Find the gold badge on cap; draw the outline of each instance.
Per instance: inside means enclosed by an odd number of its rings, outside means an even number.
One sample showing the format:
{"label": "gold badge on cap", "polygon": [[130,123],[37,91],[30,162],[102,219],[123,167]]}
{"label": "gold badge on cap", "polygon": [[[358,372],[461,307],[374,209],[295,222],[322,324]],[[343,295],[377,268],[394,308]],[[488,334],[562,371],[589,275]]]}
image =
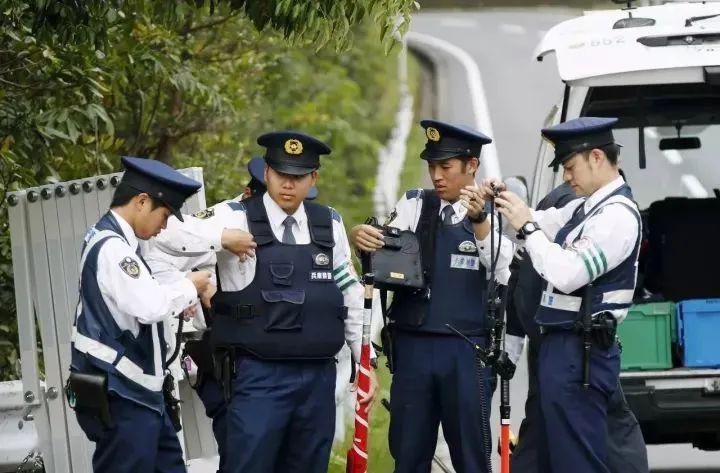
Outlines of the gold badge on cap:
{"label": "gold badge on cap", "polygon": [[300,155],[303,151],[303,145],[299,140],[295,139],[290,139],[285,142],[284,148],[286,153],[292,155]]}
{"label": "gold badge on cap", "polygon": [[426,135],[429,140],[434,142],[438,142],[440,139],[440,134],[438,130],[436,128],[432,127],[428,127],[426,130]]}

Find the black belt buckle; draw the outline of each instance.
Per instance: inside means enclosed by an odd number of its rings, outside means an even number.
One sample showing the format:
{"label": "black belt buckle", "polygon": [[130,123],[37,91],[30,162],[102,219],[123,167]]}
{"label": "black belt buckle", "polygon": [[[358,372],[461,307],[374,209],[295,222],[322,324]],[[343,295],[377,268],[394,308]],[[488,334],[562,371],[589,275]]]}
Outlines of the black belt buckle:
{"label": "black belt buckle", "polygon": [[65,392],[69,406],[79,413],[89,415],[100,420],[104,428],[111,428],[113,424],[109,403],[107,385],[107,373],[95,374],[91,374],[76,372],[72,371],[65,386]]}
{"label": "black belt buckle", "polygon": [[234,306],[232,312],[232,316],[237,319],[249,319],[253,317],[253,306],[246,304],[243,304]]}

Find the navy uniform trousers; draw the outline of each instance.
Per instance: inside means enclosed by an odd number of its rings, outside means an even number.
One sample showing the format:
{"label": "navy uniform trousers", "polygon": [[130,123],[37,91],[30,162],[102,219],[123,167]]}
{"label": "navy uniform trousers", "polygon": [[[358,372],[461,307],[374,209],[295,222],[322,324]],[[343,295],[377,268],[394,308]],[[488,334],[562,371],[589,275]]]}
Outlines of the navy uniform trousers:
{"label": "navy uniform trousers", "polygon": [[166,411],[162,416],[156,411],[110,393],[109,398],[110,409],[113,425],[109,428],[104,428],[98,419],[81,413],[76,413],[79,424],[89,440],[97,443],[92,461],[94,473],[136,473],[140,472],[157,473],[176,473],[187,472],[182,458],[183,454],[176,432]]}
{"label": "navy uniform trousers", "polygon": [[335,407],[334,394],[336,378],[335,359],[319,361],[269,361],[243,355],[236,360],[236,376],[233,381],[232,397],[227,407],[226,420],[226,471],[234,473],[326,473],[335,429]]}
{"label": "navy uniform trousers", "polygon": [[[607,464],[611,473],[648,473],[649,469],[645,442],[638,422],[628,405],[620,384],[610,398],[607,415]],[[528,346],[528,362],[529,382],[528,397],[525,404],[525,416],[520,427],[518,444],[511,456],[512,473],[535,473],[539,472],[538,455],[543,437],[537,374],[538,354],[540,342],[531,340]]]}
{"label": "navy uniform trousers", "polygon": [[591,350],[590,369],[590,385],[587,390],[582,387],[583,363],[582,336],[572,331],[558,331],[543,335],[539,355],[539,397],[541,409],[541,420],[543,427],[539,459],[539,471],[543,473],[608,473],[605,460],[608,452],[606,426],[609,402],[617,388],[620,366],[620,353],[616,343],[609,350],[593,346]]}
{"label": "navy uniform trousers", "polygon": [[203,375],[195,389],[206,410],[206,414],[212,421],[212,426],[215,439],[217,444],[220,461],[218,473],[224,473],[227,471],[226,462],[226,437],[227,433],[226,422],[227,405],[224,396],[222,388],[216,379],[211,375]]}
{"label": "navy uniform trousers", "polygon": [[[456,336],[427,334],[396,330],[395,334],[394,347],[396,366],[391,388],[391,417],[389,437],[390,451],[395,460],[395,473],[430,473],[440,423],[449,448],[453,466],[457,473],[475,473],[487,471],[483,443],[489,436],[489,421],[483,423],[480,406],[480,396],[485,396],[488,416],[491,412],[491,399],[494,381],[488,368],[482,370],[484,392],[481,392],[473,348],[464,340]],[[483,345],[483,339],[475,336],[474,342]]]}

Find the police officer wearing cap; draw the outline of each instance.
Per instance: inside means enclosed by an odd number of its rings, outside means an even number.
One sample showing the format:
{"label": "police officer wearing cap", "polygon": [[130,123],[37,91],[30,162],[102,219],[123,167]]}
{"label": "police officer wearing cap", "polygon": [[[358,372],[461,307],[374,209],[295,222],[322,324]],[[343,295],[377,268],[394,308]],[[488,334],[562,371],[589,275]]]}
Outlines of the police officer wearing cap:
{"label": "police officer wearing cap", "polygon": [[[533,211],[512,192],[503,192],[496,199],[499,211],[519,233],[534,268],[546,283],[535,318],[542,334],[538,363],[539,392],[543,431],[539,460],[539,471],[556,473],[577,472],[608,472],[607,417],[609,403],[618,386],[620,365],[619,349],[615,341],[615,327],[626,315],[633,298],[641,233],[641,218],[630,188],[619,174],[618,162],[619,146],[614,140],[612,128],[618,119],[610,118],[582,117],[542,130],[543,137],[555,145],[555,157],[550,166],[563,166],[565,179],[576,193],[586,198],[574,200],[561,208]],[[503,183],[487,179],[483,184],[483,196],[492,193],[491,184],[502,189]]]}
{"label": "police officer wearing cap", "polygon": [[[385,224],[401,229],[413,231],[420,237],[423,255],[429,255],[423,262],[428,289],[416,292],[396,292],[388,314],[393,324],[395,368],[391,390],[391,417],[389,441],[397,473],[429,472],[436,446],[439,425],[441,424],[455,470],[463,473],[488,471],[484,443],[490,437],[489,420],[482,411],[482,403],[489,410],[492,387],[490,368],[484,368],[478,377],[473,348],[445,326],[449,323],[483,347],[488,327],[486,322],[487,282],[490,265],[490,220],[485,211],[485,202],[474,180],[482,146],[491,142],[490,138],[475,130],[435,120],[423,120],[419,123],[426,130],[427,143],[420,157],[426,161],[434,189],[415,189],[406,191]],[[370,225],[359,225],[351,232],[353,243],[363,251],[374,251],[383,245],[383,234]],[[497,275],[507,283],[509,261],[513,253],[513,244],[503,237]],[[496,245],[501,236],[496,229]]]}
{"label": "police officer wearing cap", "polygon": [[[203,404],[207,415],[212,421],[212,427],[219,455],[219,473],[227,471],[226,462],[226,421],[227,405],[221,384],[217,378],[213,368],[210,334],[203,316],[193,318],[194,326],[203,333],[201,338],[187,341],[185,345],[186,356],[183,360],[183,366],[195,391]],[[147,259],[159,280],[173,279],[178,269],[189,270],[197,266],[214,270],[217,263],[215,253],[209,254],[208,260],[204,262],[195,257],[189,258],[179,258],[163,252],[151,251]],[[243,193],[232,200],[236,202],[266,193],[265,175],[265,160],[261,157],[255,157],[249,161],[247,167],[250,177]],[[314,185],[308,193],[306,200],[314,200],[319,192]],[[196,213],[193,217],[202,218],[210,211],[207,209]]]}
{"label": "police officer wearing cap", "polygon": [[[533,268],[532,261],[523,248],[519,248],[511,266],[512,273],[508,287],[509,298],[507,311],[508,321],[508,332],[523,337],[527,335],[529,339],[527,360],[528,366],[528,392],[525,407],[525,416],[520,426],[518,443],[511,456],[511,470],[515,473],[535,473],[539,471],[538,462],[538,453],[542,447],[542,426],[539,402],[537,369],[539,349],[542,339],[538,326],[534,319],[544,288],[544,280]],[[608,407],[608,468],[611,473],[649,473],[647,452],[639,423],[627,404],[622,388],[618,384],[618,388],[610,399]],[[559,208],[578,198],[569,183],[565,182],[554,189],[538,203],[536,210],[543,210],[553,207]]]}
{"label": "police officer wearing cap", "polygon": [[195,304],[198,296],[210,288],[209,272],[197,272],[181,275],[173,284],[161,285],[154,279],[141,254],[138,240],[147,240],[161,231],[171,213],[181,219],[180,209],[184,201],[201,187],[200,183],[186,177],[161,162],[136,158],[122,158],[126,171],[116,190],[109,211],[87,232],[82,253],[80,294],[72,340],[71,372],[68,395],[82,429],[90,440],[96,443],[92,468],[97,472],[185,472],[182,450],[165,406],[162,389],[165,376],[166,347],[163,326],[172,317],[193,315],[187,309]]}
{"label": "police officer wearing cap", "polygon": [[[363,291],[352,265],[347,237],[339,214],[331,208],[304,200],[316,181],[321,156],[331,153],[326,144],[306,134],[290,131],[280,131],[262,135],[257,142],[266,148],[264,175],[267,193],[241,201],[231,200],[212,206],[198,218],[188,218],[185,223],[173,222],[158,238],[156,250],[201,259],[217,251],[218,291],[213,301],[215,312],[210,339],[216,348],[230,351],[234,359],[226,421],[226,472],[326,472],[335,426],[335,356],[345,342],[359,360],[362,326]],[[375,382],[362,404],[369,409],[375,394]]]}

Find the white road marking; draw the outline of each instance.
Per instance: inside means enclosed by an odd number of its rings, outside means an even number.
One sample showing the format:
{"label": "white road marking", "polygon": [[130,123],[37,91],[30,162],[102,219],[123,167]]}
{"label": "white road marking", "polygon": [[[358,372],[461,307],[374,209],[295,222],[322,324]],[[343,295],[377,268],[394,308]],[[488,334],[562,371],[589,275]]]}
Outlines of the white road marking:
{"label": "white road marking", "polygon": [[[406,36],[408,43],[441,51],[451,56],[461,63],[466,72],[470,101],[475,119],[474,127],[491,137],[494,136],[487,102],[478,65],[466,51],[447,41],[425,34],[410,31]],[[485,176],[501,178],[499,162],[495,142],[482,147],[481,161],[485,172]]]}
{"label": "white road marking", "polygon": [[690,174],[686,174],[681,177],[682,182],[688,190],[692,197],[697,198],[705,198],[709,196],[709,192],[705,189],[696,176]]}
{"label": "white road marking", "polygon": [[508,34],[517,35],[523,35],[527,33],[526,28],[520,25],[516,24],[512,24],[502,23],[500,27],[501,32]]}

